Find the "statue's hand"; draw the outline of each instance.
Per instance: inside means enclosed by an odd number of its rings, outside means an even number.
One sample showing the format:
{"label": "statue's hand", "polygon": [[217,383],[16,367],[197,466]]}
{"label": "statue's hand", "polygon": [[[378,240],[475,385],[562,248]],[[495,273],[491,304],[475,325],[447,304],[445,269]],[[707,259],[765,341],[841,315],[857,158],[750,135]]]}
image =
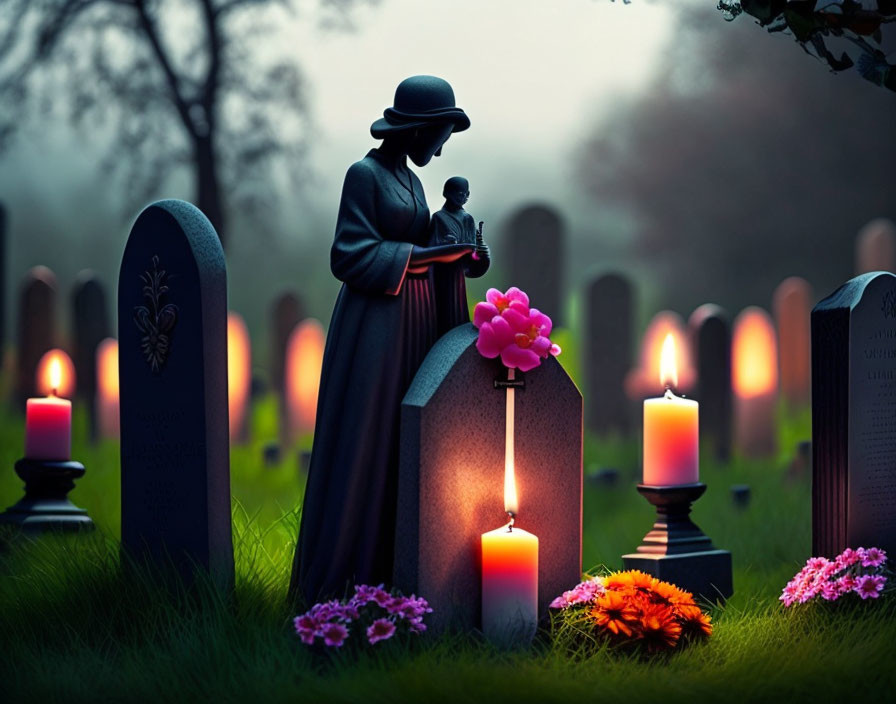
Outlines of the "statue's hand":
{"label": "statue's hand", "polygon": [[486,244],[476,246],[471,256],[474,260],[479,261],[485,261],[490,262],[490,249]]}
{"label": "statue's hand", "polygon": [[456,261],[464,256],[473,252],[475,246],[466,244],[449,244],[431,247],[424,247],[414,246],[412,252],[408,270],[412,273],[422,273],[422,271],[416,271],[418,267],[435,263],[448,263]]}

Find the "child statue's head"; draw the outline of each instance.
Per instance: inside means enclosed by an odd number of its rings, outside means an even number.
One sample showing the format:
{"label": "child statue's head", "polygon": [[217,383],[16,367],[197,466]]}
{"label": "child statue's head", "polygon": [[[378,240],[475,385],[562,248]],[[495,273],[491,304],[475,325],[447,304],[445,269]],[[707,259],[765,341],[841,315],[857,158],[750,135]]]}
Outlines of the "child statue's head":
{"label": "child statue's head", "polygon": [[456,176],[446,180],[443,190],[443,195],[448,201],[460,209],[468,200],[470,194],[468,180],[462,177]]}

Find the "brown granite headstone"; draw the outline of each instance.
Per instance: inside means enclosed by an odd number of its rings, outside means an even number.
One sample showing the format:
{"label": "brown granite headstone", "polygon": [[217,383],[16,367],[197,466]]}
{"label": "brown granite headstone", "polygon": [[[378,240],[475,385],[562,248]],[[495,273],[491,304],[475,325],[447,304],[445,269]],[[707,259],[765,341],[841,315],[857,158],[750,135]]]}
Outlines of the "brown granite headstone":
{"label": "brown granite headstone", "polygon": [[[424,596],[432,604],[431,628],[436,631],[479,628],[481,612],[480,535],[506,524],[504,509],[505,389],[495,389],[495,379],[506,379],[506,371],[499,360],[483,358],[474,346],[478,331],[468,323],[443,336],[426,357],[402,403],[400,464],[394,584],[403,591]],[[582,472],[583,404],[580,392],[556,359],[550,357],[535,369],[522,375],[525,387],[515,392],[515,468],[519,499],[518,526],[539,538],[539,615],[543,617],[551,600],[580,581],[582,566]]]}
{"label": "brown granite headstone", "polygon": [[625,391],[625,378],[634,360],[634,331],[635,297],[633,284],[625,275],[618,273],[607,273],[593,280],[586,289],[584,374],[586,387],[586,403],[585,416],[588,429],[596,433],[616,432],[629,433],[634,425],[632,403]]}
{"label": "brown granite headstone", "polygon": [[856,242],[856,258],[855,271],[856,275],[877,271],[896,272],[896,226],[891,220],[884,218],[877,218],[864,226],[857,235]]}
{"label": "brown granite headstone", "polygon": [[896,554],[896,277],[892,273],[872,272],[852,279],[818,304],[811,313],[812,345],[812,386],[813,554],[832,557],[847,547],[881,547],[891,555]]}
{"label": "brown granite headstone", "polygon": [[56,310],[57,288],[56,278],[52,271],[44,266],[36,266],[27,273],[21,285],[18,309],[17,334],[17,365],[16,396],[18,404],[24,411],[26,399],[36,395],[35,373],[39,362],[44,353],[56,346]]}
{"label": "brown granite headstone", "polygon": [[535,306],[542,311],[549,311],[555,327],[563,324],[565,279],[564,272],[566,241],[565,226],[560,214],[550,205],[534,204],[522,208],[512,215],[504,231],[503,245],[504,259],[507,263],[507,287],[516,286],[526,292]]}
{"label": "brown granite headstone", "polygon": [[781,393],[791,406],[801,406],[808,403],[811,383],[810,320],[812,293],[810,284],[806,280],[799,277],[788,277],[776,289],[773,296],[773,307],[778,337],[779,377]]}
{"label": "brown granite headstone", "polygon": [[702,437],[710,442],[716,459],[723,462],[729,460],[731,455],[732,431],[731,325],[728,314],[720,307],[714,304],[704,304],[697,308],[690,317],[688,323],[689,333],[697,375],[695,397],[700,403],[700,431]]}

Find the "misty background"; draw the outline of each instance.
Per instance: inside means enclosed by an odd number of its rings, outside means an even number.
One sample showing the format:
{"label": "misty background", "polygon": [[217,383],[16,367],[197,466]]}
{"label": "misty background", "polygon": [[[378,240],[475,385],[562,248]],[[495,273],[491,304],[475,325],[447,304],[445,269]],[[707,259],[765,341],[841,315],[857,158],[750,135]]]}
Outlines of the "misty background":
{"label": "misty background", "polygon": [[[768,34],[748,18],[726,23],[713,0],[624,3],[594,0],[423,3],[405,0],[350,4],[341,27],[309,0],[292,13],[272,10],[256,48],[260,59],[290,59],[300,70],[304,116],[301,128],[303,148],[295,152],[297,170],[272,168],[256,186],[271,196],[250,207],[235,199],[227,202],[229,307],[246,317],[258,365],[266,367],[270,302],[285,289],[297,290],[310,314],[327,324],[339,285],[329,272],[329,254],[342,180],[347,167],[376,145],[368,128],[392,102],[395,86],[408,75],[428,73],[447,78],[473,126],[451,137],[440,158],[418,170],[432,212],[442,206],[441,186],[449,176],[464,175],[472,186],[467,211],[485,223],[484,234],[494,253],[492,271],[467,287],[472,300],[490,286],[512,286],[500,257],[509,245],[504,226],[519,207],[537,202],[557,208],[566,223],[566,293],[574,322],[577,297],[591,276],[611,269],[625,271],[637,282],[641,320],[666,307],[686,315],[702,302],[716,302],[734,313],[750,303],[770,308],[773,287],[790,274],[808,278],[818,300],[852,275],[855,233],[872,218],[896,216],[893,165],[896,161],[896,98],[853,74],[834,75],[786,36]],[[131,223],[145,203],[166,196],[195,200],[190,171],[175,160],[151,193],[135,194],[125,170],[108,168],[112,129],[104,123],[69,124],[62,85],[58,98],[30,115],[0,159],[0,200],[8,211],[6,339],[14,335],[18,286],[28,267],[47,264],[59,277],[59,320],[69,325],[71,288],[80,269],[97,270],[114,300],[120,259]],[[113,158],[133,167],[134,155],[122,149]]]}

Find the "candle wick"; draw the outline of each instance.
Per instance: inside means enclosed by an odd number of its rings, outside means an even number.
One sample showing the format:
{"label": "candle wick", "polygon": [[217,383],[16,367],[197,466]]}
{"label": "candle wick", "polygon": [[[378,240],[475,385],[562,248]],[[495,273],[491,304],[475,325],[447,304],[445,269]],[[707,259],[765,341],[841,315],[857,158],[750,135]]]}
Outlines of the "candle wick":
{"label": "candle wick", "polygon": [[674,394],[673,393],[670,386],[668,385],[667,384],[664,396],[667,399],[672,399]]}
{"label": "candle wick", "polygon": [[508,528],[508,532],[512,532],[515,519],[515,513],[510,511],[506,511],[510,519],[507,528]]}
{"label": "candle wick", "polygon": [[54,387],[51,391],[51,394],[49,394],[53,397],[56,397],[58,389]]}

